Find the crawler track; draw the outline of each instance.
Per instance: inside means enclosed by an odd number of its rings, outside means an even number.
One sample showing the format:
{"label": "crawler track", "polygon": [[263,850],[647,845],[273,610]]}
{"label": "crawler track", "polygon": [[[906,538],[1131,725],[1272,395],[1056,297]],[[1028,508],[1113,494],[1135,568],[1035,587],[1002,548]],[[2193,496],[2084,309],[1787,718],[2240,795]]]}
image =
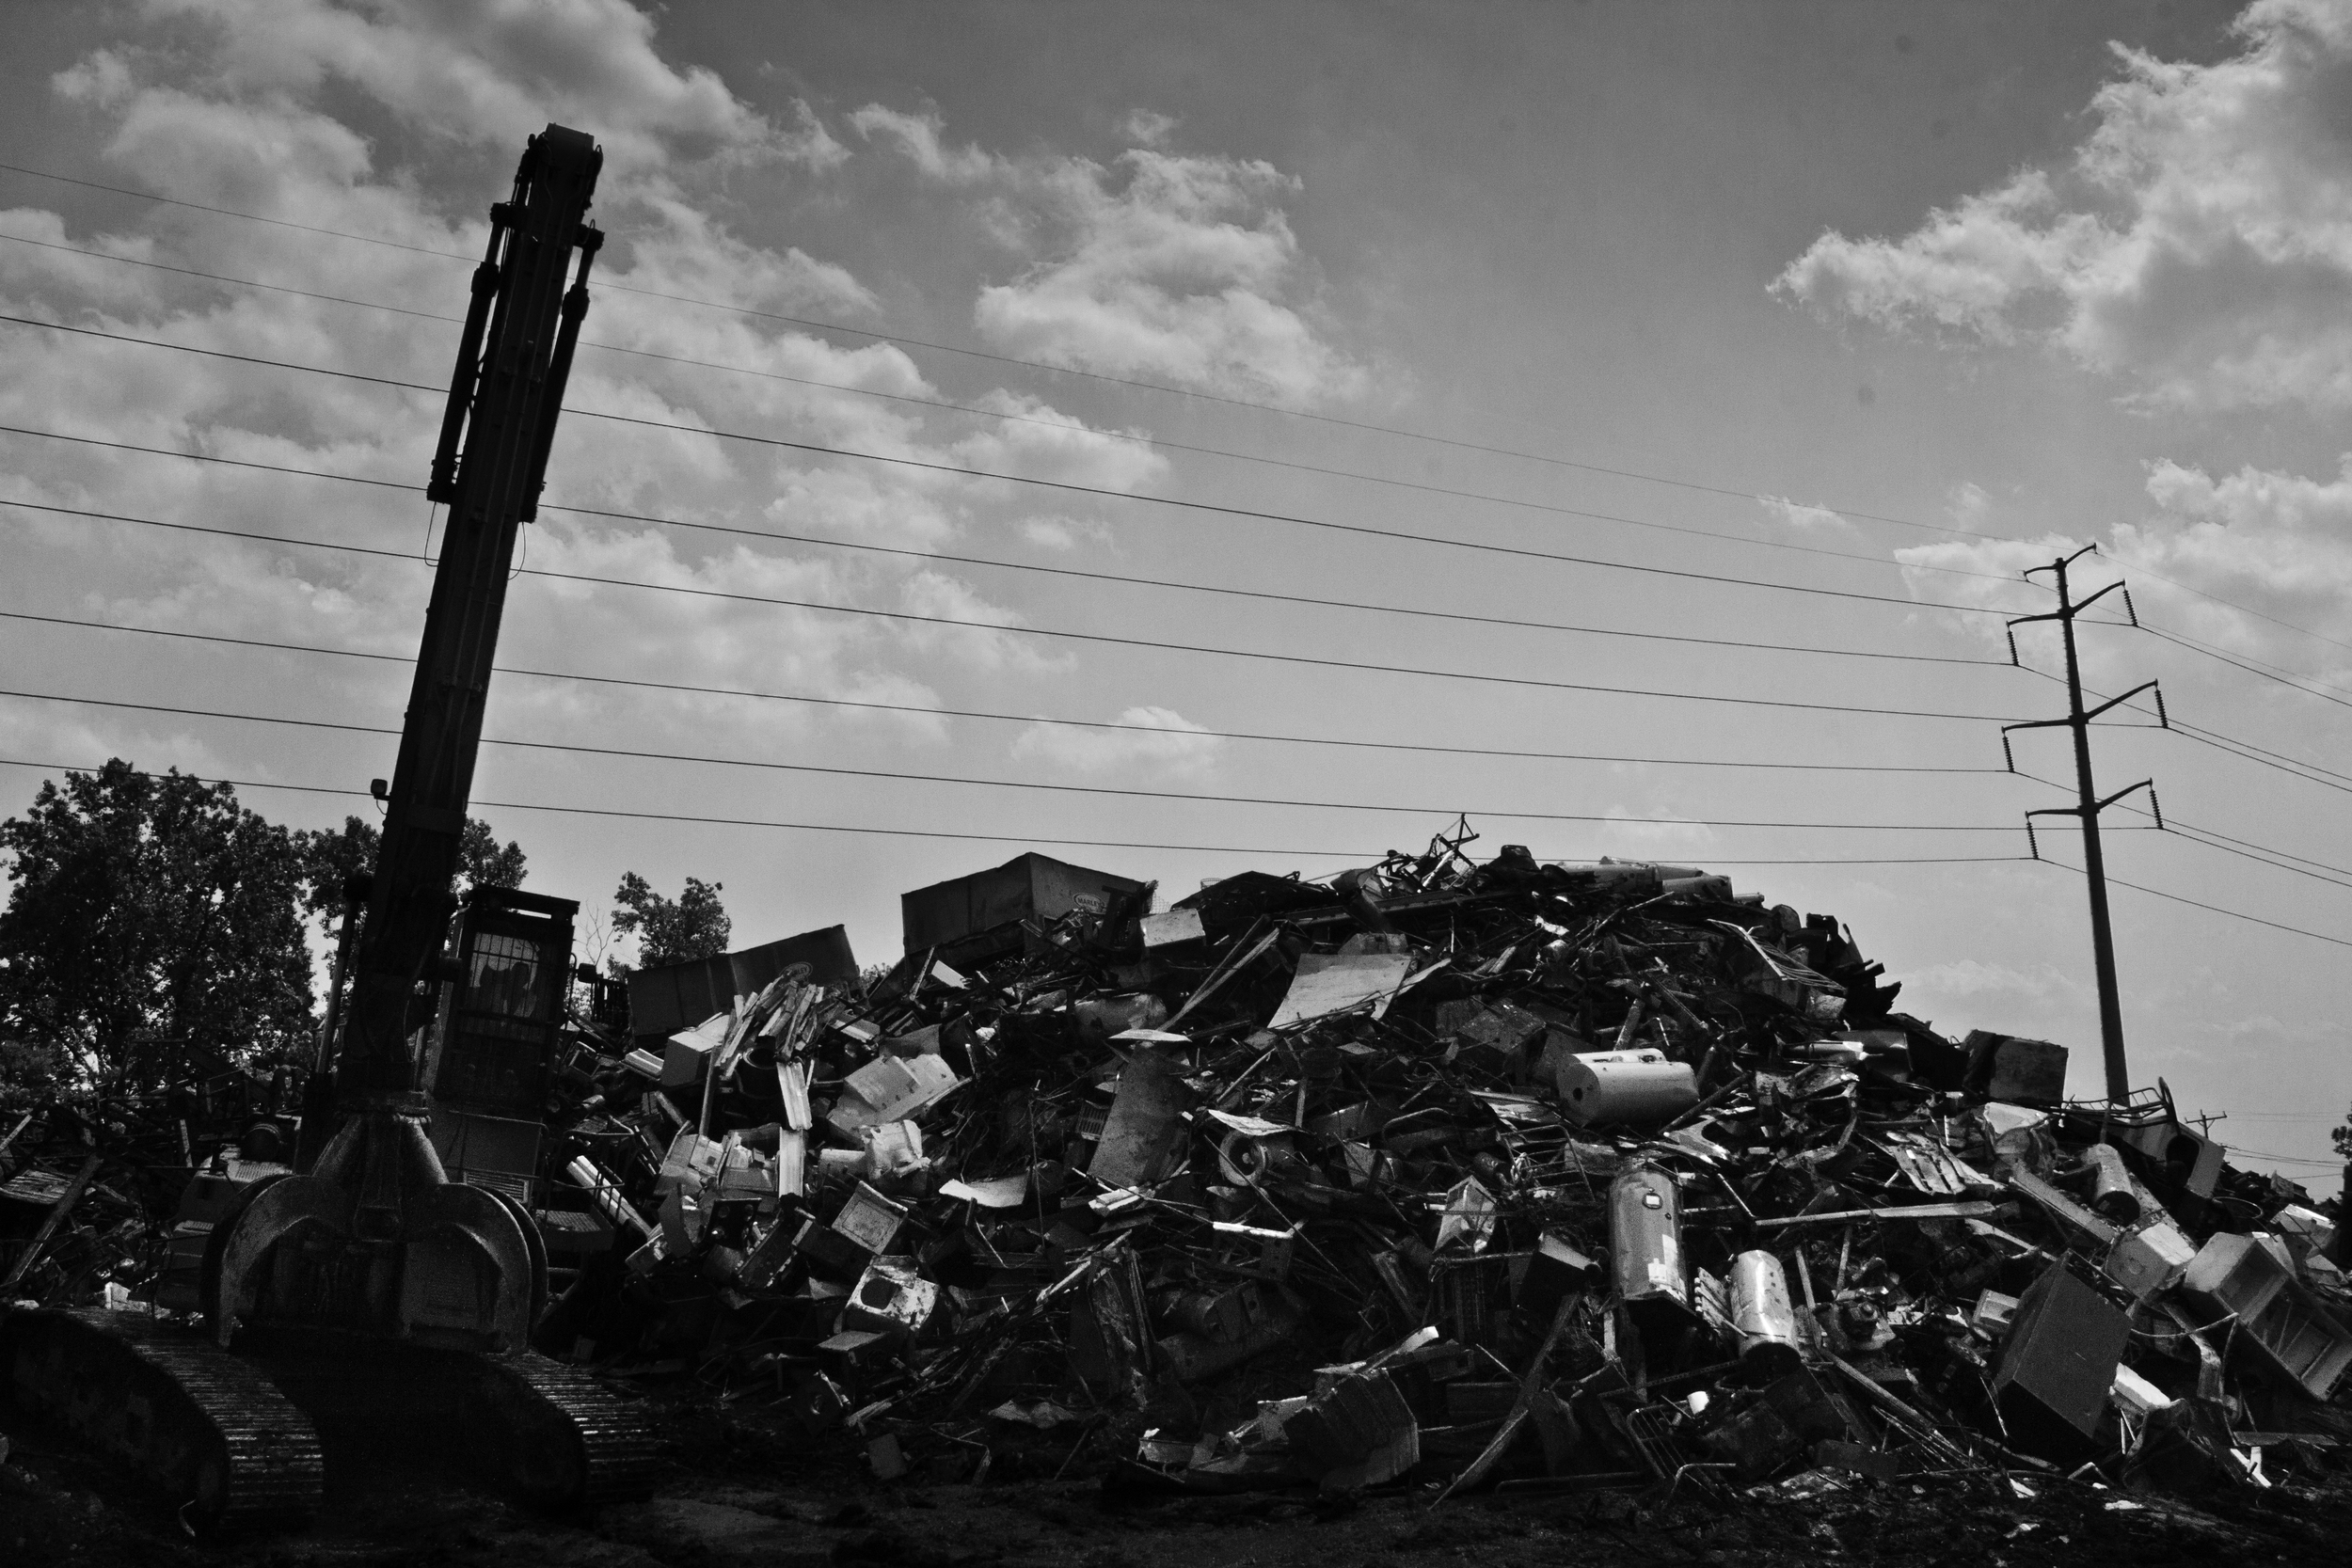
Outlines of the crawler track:
{"label": "crawler track", "polygon": [[324,1471],[321,1443],[311,1422],[264,1374],[192,1330],[172,1328],[125,1314],[78,1310],[18,1308],[0,1318],[0,1375],[13,1402],[127,1464],[205,1528],[230,1531],[294,1525],[318,1512]]}

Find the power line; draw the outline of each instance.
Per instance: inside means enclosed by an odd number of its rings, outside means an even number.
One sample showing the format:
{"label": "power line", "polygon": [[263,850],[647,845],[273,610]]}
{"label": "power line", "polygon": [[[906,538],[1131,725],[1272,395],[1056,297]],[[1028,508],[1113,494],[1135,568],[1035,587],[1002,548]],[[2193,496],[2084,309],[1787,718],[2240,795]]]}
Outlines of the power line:
{"label": "power line", "polygon": [[[1788,583],[1759,581],[1528,549],[1482,542],[1465,541],[1415,533],[1406,531],[1388,530],[1165,497],[1158,497],[1104,487],[938,464],[894,454],[874,453],[819,444],[707,428],[582,408],[572,411],[583,416],[726,440],[743,441],[825,455],[838,456],[970,477],[1037,485],[1109,499],[1130,500],[1268,520],[1300,527],[1322,528],[1390,539],[1412,540],[1454,548],[1467,548],[1615,570],[1670,576],[1749,588],[1776,590],[1899,605],[1935,608],[1963,613],[1994,613],[1981,608]],[[1741,536],[1160,440],[1156,444],[1170,448],[1501,504],[1514,505],[1562,515],[1569,515],[1744,544],[1759,544],[1836,558],[1881,563],[1883,558]],[[342,378],[414,391],[435,392],[440,388],[428,385],[0,314],[0,321],[256,365]],[[610,348],[612,351],[1067,430],[1070,426],[1030,418],[934,400],[921,399],[606,344],[592,347]],[[2287,678],[2296,672],[2274,673],[2279,667],[2259,668],[2259,663],[2249,663],[2196,640],[2185,637],[2153,626],[2140,626],[2139,629],[2233,667],[2338,705],[2352,707],[2352,700],[2331,696],[2315,687],[2328,687],[2314,677]],[[948,560],[967,560],[970,564],[995,565],[1010,570],[1062,573],[1073,576],[1102,575],[1106,580],[1152,580],[1117,578],[1115,575],[1088,573],[1021,563],[996,562],[968,558],[940,557]],[[1949,656],[1864,654],[1858,656],[1951,662],[1995,664],[1995,660],[1966,659]],[[768,536],[849,549],[877,550],[883,547],[772,533]],[[1923,568],[1908,567],[1906,569],[1925,569],[1986,579],[2009,581],[1999,575],[1930,565]],[[609,512],[602,515],[683,527],[720,528],[720,525],[693,524]],[[1274,595],[1254,595],[1249,591],[1200,588],[1199,585],[1157,584],[1158,586],[1185,586],[1195,591],[1232,594],[1246,596],[1274,596]],[[1092,432],[1096,435],[1153,445],[1153,437],[1129,436],[1122,432]],[[310,294],[307,291],[287,290],[290,293],[338,302],[366,306],[367,302],[351,301],[323,294]],[[2201,592],[2161,577],[2158,574],[2146,574],[2194,594]],[[2222,600],[2214,600],[2250,614],[2262,613]],[[1391,610],[1394,613],[1433,614],[1436,612],[1410,610]],[[1488,624],[1529,625],[1532,623],[1488,620]],[[124,260],[91,251],[81,253],[114,260]],[[257,288],[279,288],[279,285],[246,284]],[[759,536],[758,531],[727,530]],[[245,280],[218,277],[221,281],[243,283]],[[1346,608],[1384,608],[1385,607],[1347,606]],[[1700,639],[1674,639],[1699,642]],[[1458,619],[1487,619],[1471,617],[1449,617]],[[166,269],[190,273],[191,269]],[[1330,603],[1320,599],[1303,602]],[[193,274],[201,277],[218,277],[207,274]],[[1732,644],[1754,647],[1763,644]],[[2305,680],[2316,682],[2315,685],[2304,685]],[[2276,621],[2275,617],[2262,616],[2262,618]],[[393,307],[367,307],[395,309]],[[430,319],[448,320],[444,316]],[[410,314],[425,314],[421,312],[405,312]],[[921,552],[898,552],[898,553],[921,553]]]}
{"label": "power line", "polygon": [[462,323],[463,318],[435,312],[208,272],[199,269],[0,231],[0,239],[17,244],[243,288],[283,293],[313,300],[454,325]]}
{"label": "power line", "polygon": [[2352,794],[2352,787],[2317,772],[2303,770],[2302,765],[2289,763],[2238,743],[2227,743],[2210,735],[2194,730],[2176,721],[2171,729],[2193,742],[2341,793]]}
{"label": "power line", "polygon": [[[2229,1146],[2229,1153],[2233,1157],[2240,1156],[2316,1170],[2334,1171],[2342,1169],[2349,1162],[2340,1159],[2296,1156],[2249,1148],[2233,1144]],[[2330,1118],[2337,1113],[2328,1113]]]}
{"label": "power line", "polygon": [[[1443,816],[1464,815],[1489,819],[1801,831],[2016,832],[2014,825],[1819,822],[1656,817],[1355,802],[983,778],[532,740],[484,736],[481,744],[586,755],[793,772],[827,776],[1192,802]],[[399,736],[398,727],[191,707],[183,705],[94,698],[60,693],[0,689],[0,697],[346,733]]]}
{"label": "power line", "polygon": [[[1106,847],[1375,861],[1389,851],[1367,849],[1342,850],[1059,838],[836,824],[806,823],[521,801],[470,800],[469,809],[526,811],[621,819],[774,830],[1087,847]],[[1964,856],[1961,857],[1886,857],[1710,860],[1714,865],[1896,865],[2010,863],[2025,861],[2025,856]],[[360,799],[369,798],[367,790],[221,778],[215,781],[233,787]],[[97,772],[99,767],[0,757],[0,766],[53,772]],[[131,768],[133,776],[157,778],[165,775]]]}
{"label": "power line", "polygon": [[2220,649],[2153,626],[2142,625],[2139,628],[2148,634],[2242,671],[2277,683],[2340,706],[2352,707],[2352,694],[2317,678],[2233,656]]}
{"label": "power line", "polygon": [[467,255],[281,219],[160,195],[155,193],[73,177],[8,163],[0,163],[0,169],[72,185],[319,235],[344,239],[414,253],[467,261],[474,260]]}
{"label": "power line", "polygon": [[2131,571],[2228,609],[2251,616],[2285,629],[2340,648],[2352,649],[2352,643],[2291,623],[2264,611],[2227,599],[2165,576],[2143,564],[2118,554],[2114,559]]}
{"label": "power line", "polygon": [[[1632,527],[1880,565],[1901,564],[1904,571],[1925,571],[1988,580],[2011,581],[2009,576],[1920,562],[1892,563],[1886,557],[1690,527],[1442,485],[1176,441],[1164,437],[1101,428],[1088,433],[1097,437],[1416,491]],[[603,352],[743,375],[883,401],[1061,431],[1072,429],[1066,422],[942,399],[930,398],[585,340],[580,346]],[[455,325],[462,318],[250,279],[0,232],[0,240],[229,285]],[[2327,691],[2348,693],[2314,676],[2226,652],[2201,641],[2157,626],[2135,624],[2139,629],[2233,667],[2351,707],[2352,702],[2326,696]],[[2289,624],[2181,583],[2144,568],[2135,567],[2144,576],[2295,630]],[[1938,660],[1956,663],[1995,663],[1944,656],[1876,654],[1865,657]],[[871,548],[876,546],[834,545],[838,547]],[[714,525],[673,524],[669,526],[709,527]]]}
{"label": "power line", "polygon": [[[607,278],[600,288],[819,330],[832,331],[1041,372],[1282,416],[1358,431],[1753,502],[1769,499],[1761,493],[1470,441],[1249,400],[922,340],[878,330],[636,287]],[[312,233],[470,263],[472,256],[269,217],[1,162],[0,169],[115,194]],[[2212,602],[2337,647],[2352,648],[2352,643],[2300,626],[2162,575],[2148,566],[2125,562],[2140,574]],[[2007,543],[2004,536],[1848,507],[1824,507],[1839,515],[1968,539]]]}
{"label": "power line", "polygon": [[[831,539],[825,537],[542,501],[542,510],[836,549],[993,568],[1042,576],[1053,576],[1288,604],[1518,628],[1760,651],[2008,669],[2007,661],[1877,650],[1833,648],[1612,628],[1303,595],[1089,570]],[[153,455],[421,493],[423,487],[333,471],[292,467],[0,424],[0,432]]]}
{"label": "power line", "polygon": [[[1141,496],[1108,488],[975,469],[882,453],[869,453],[742,433],[722,432],[676,423],[582,409],[574,411],[583,417],[802,451],[827,455],[850,457],[974,478],[990,479],[1161,505],[1391,539],[1402,539],[1452,547],[1654,575],[1714,582],[1732,586],[1766,589],[1865,601],[1896,604],[1908,608],[1938,608],[1964,613],[1999,613],[1987,609],[1796,584],[1767,582],[1529,549],[1480,542],[1445,539],[1433,536],[1170,498]],[[437,392],[438,388],[370,375],[201,348],[1,314],[0,321],[274,368],[293,370],[423,392]],[[201,455],[131,447],[123,443],[92,442],[126,450],[144,450],[192,460],[206,461]],[[240,464],[282,472],[308,473],[326,478],[351,477],[268,465]],[[67,440],[86,439],[15,427],[0,426],[15,433]],[[974,562],[1001,565],[1008,569],[1047,571],[1067,570],[1032,566],[1027,563]],[[389,482],[362,480],[366,483],[397,488],[415,488]],[[810,541],[848,548],[880,548],[876,546],[838,545],[831,541]],[[2239,741],[2257,752],[2260,749]]]}
{"label": "power line", "polygon": [[[1331,669],[1544,689],[1817,712],[1974,722],[2006,722],[2002,716],[1746,697],[1553,680],[1534,676],[1459,671],[1145,639],[1044,626],[997,625],[914,612],[531,567],[518,567],[515,575],[681,595],[997,634]],[[422,565],[421,558],[404,551],[142,517],[0,498],[0,505],[190,533],[368,556]]]}
{"label": "power line", "polygon": [[[1729,586],[1897,606],[1908,610],[1933,608],[1963,614],[1994,615],[2006,613],[1989,608],[1619,562],[1486,542],[1457,539],[1185,499],[1149,495],[1104,486],[989,470],[933,461],[579,407],[565,409],[572,417],[956,476],[1024,485],[1060,492],[1388,540],[1414,542],[1449,548]],[[0,322],[267,368],[284,370],[441,396],[446,388],[390,378],[0,313]]]}
{"label": "power line", "polygon": [[1623,638],[1747,650],[2008,669],[2006,660],[1875,650],[1833,648],[1612,628],[1297,594],[1167,579],[831,539],[826,537],[545,502],[541,510],[830,548],[1111,583],[1196,593],[1291,605],[1379,613],[1502,627]]}
{"label": "power line", "polygon": [[2236,749],[2235,753],[2339,790],[2347,788],[2346,776],[2318,765],[2296,758],[2199,726],[2175,721],[2172,729],[2196,741],[2226,751]]}
{"label": "power line", "polygon": [[[2244,912],[2109,877],[2109,884],[2123,887],[2157,897],[2284,932],[2303,936],[2343,947],[2352,947],[2352,941],[2286,925]],[[2037,862],[2082,875],[2082,868],[2043,856]]]}
{"label": "power line", "polygon": [[[1375,859],[1387,851],[1279,848],[1073,839],[792,822],[485,800],[469,803],[483,810],[516,810],[612,818],[789,831],[840,832],[886,836],[1101,847],[1122,847],[1193,852],[1283,855],[1357,860]],[[1711,865],[1762,865],[2042,863],[2081,874],[2078,868],[2045,857],[2037,863],[2014,856],[1812,858],[1724,860],[1708,857]],[[2352,942],[2293,927],[2115,879],[2118,885],[2230,917],[2350,948]],[[221,778],[217,781],[237,787],[365,799],[366,792],[356,789]],[[0,758],[0,766],[53,772],[99,770],[93,766]],[[159,777],[151,772],[132,769],[137,777]]]}
{"label": "power line", "polygon": [[2177,825],[2168,824],[2168,830],[2189,841],[2221,852],[2343,889],[2352,890],[2352,881],[2293,863],[2285,859],[2278,859],[2234,847],[2195,830],[2179,829]]}
{"label": "power line", "polygon": [[[2008,776],[2009,769],[1885,763],[1851,764],[1559,752],[1358,738],[1208,729],[1177,732],[1159,725],[950,708],[553,671],[499,665],[498,674],[688,694],[732,697],[935,718],[952,718],[1144,734],[1160,737],[1181,733],[1212,738],[1265,743],[1513,759],[1678,767],[1960,776]],[[412,665],[409,656],[0,610],[0,619],[183,640],[243,647]]]}
{"label": "power line", "polygon": [[[1883,566],[1897,564],[1884,556],[1668,523],[1462,488],[1205,446],[1117,430],[1079,427],[1095,437],[1156,448],[1579,518]],[[582,339],[580,348],[742,375],[882,401],[1069,433],[1073,427],[1067,422],[939,398],[930,398]],[[461,318],[245,278],[0,232],[2,240],[229,285],[452,324]],[[2010,575],[1930,564],[1910,564],[1902,569],[2013,583]]]}
{"label": "power line", "polygon": [[[415,492],[421,487],[400,482],[204,454],[182,451],[2,424],[0,432],[197,462]],[[2174,721],[2169,732],[2225,752],[2342,792],[2352,793],[2352,776],[2337,774],[2328,769],[2186,721]],[[93,512],[86,515],[137,524],[282,543],[412,560],[417,558],[395,552],[311,541],[276,539],[268,536]],[[40,510],[72,511],[20,501],[0,501],[0,504],[34,507]],[[2051,680],[2059,679],[2030,665],[2022,665],[2030,673]],[[2155,717],[2151,710],[2127,703],[2126,709],[2146,717]],[[1238,657],[1255,657],[1230,650],[1218,650]],[[852,610],[844,612],[884,614],[892,613]],[[951,625],[970,626],[974,623],[947,622]],[[2343,779],[2347,783],[2331,783],[2330,779]],[[1498,680],[1505,677],[1473,677]],[[678,592],[705,592],[682,589]]]}
{"label": "power line", "polygon": [[299,477],[309,477],[420,494],[425,487],[409,483],[228,457],[215,454],[196,453],[84,436],[0,424],[1,433],[194,462]]}
{"label": "power line", "polygon": [[[2352,793],[2352,776],[2337,773],[2321,766],[2288,756],[2185,721],[2173,719],[2168,732],[2209,747],[2341,792]],[[2062,684],[2062,677],[2023,663],[2018,667],[2042,678]],[[2153,710],[2134,703],[2125,703],[2122,709],[2151,719],[2159,717]],[[2088,694],[2106,697],[2106,693],[2085,689]]]}
{"label": "power line", "polygon": [[[2352,888],[2352,880],[2337,880],[2339,877],[2352,879],[2352,870],[2231,835],[2172,816],[2162,821],[2164,829],[2205,846],[2343,887]],[[2116,802],[2114,809],[2154,822],[2154,814],[2125,802]],[[2014,775],[2052,788],[2064,789],[2064,785],[2019,768]]]}

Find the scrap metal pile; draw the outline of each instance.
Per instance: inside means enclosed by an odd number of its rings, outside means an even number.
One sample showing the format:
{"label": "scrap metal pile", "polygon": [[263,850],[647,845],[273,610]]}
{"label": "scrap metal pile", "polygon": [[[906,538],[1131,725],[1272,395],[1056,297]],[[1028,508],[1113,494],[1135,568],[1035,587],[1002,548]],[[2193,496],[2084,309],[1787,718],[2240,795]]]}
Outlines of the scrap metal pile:
{"label": "scrap metal pile", "polygon": [[598,1077],[604,1106],[571,1125],[572,1174],[630,1236],[628,1288],[567,1323],[592,1356],[614,1331],[816,1431],[853,1433],[879,1472],[966,1477],[1089,1461],[1137,1484],[1214,1490],[1281,1483],[1727,1487],[1806,1473],[1883,1478],[1984,1465],[2080,1467],[2181,1489],[2233,1483],[2328,1452],[2352,1425],[2326,1402],[2352,1358],[2331,1225],[2292,1184],[2233,1170],[2159,1092],[2119,1106],[2062,1104],[2063,1048],[1980,1033],[1956,1044],[1902,1013],[1836,920],[1737,897],[1725,879],[1660,865],[1542,866],[1518,848],[1476,864],[1448,842],[1322,885],[1249,872],[1149,913],[1152,890],[1107,878],[1095,895],[914,951],[878,984],[826,989],[787,971],[733,1009]]}
{"label": "scrap metal pile", "polygon": [[908,896],[911,940],[951,888],[964,911],[880,979],[825,984],[796,964],[695,1028],[650,1037],[582,1021],[550,1101],[542,1216],[560,1289],[541,1321],[541,1346],[625,1376],[692,1375],[735,1411],[761,1411],[814,1453],[861,1453],[878,1476],[962,1481],[1089,1472],[1141,1488],[1215,1492],[1275,1486],[1645,1490],[1722,1498],[1760,1484],[1802,1491],[1966,1473],[2046,1471],[2175,1493],[2253,1485],[2331,1465],[2352,1424],[2337,1391],[2352,1352],[2333,1212],[2283,1180],[2236,1170],[2159,1088],[2121,1104],[2064,1102],[2061,1046],[1980,1032],[1955,1042],[1904,1013],[1837,920],[1772,906],[1692,867],[1540,864],[1517,847],[1479,863],[1448,840],[1320,883],[1245,872],[1152,912],[1153,888],[1027,855],[996,872]]}

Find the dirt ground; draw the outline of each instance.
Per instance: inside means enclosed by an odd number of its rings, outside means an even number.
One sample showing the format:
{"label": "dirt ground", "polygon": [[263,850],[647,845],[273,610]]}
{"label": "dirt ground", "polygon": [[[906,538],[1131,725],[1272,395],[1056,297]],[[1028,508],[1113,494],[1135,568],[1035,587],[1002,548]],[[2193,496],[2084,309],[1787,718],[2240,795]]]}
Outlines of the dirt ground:
{"label": "dirt ground", "polygon": [[535,1513],[430,1465],[349,1464],[332,1472],[325,1513],[302,1532],[229,1541],[196,1541],[130,1481],[56,1435],[11,1422],[12,1453],[0,1471],[0,1564],[73,1568],[357,1568],[360,1565],[576,1565],[581,1568],[813,1568],[819,1564],[1068,1564],[1082,1568],[1426,1568],[1438,1564],[1734,1564],[1790,1568],[1824,1560],[2014,1568],[2049,1563],[2344,1564],[2352,1536],[2352,1481],[2296,1475],[2269,1490],[2203,1499],[2196,1506],[2037,1477],[2023,1498],[1999,1478],[1929,1479],[1798,1497],[1788,1488],[1742,1495],[1728,1505],[1629,1493],[1473,1497],[1435,1506],[1435,1487],[1406,1487],[1348,1499],[1292,1490],[1225,1497],[1137,1497],[1091,1476],[975,1484],[876,1483],[850,1441],[797,1453],[704,1407],[665,1409],[662,1473],[654,1497],[566,1519]]}

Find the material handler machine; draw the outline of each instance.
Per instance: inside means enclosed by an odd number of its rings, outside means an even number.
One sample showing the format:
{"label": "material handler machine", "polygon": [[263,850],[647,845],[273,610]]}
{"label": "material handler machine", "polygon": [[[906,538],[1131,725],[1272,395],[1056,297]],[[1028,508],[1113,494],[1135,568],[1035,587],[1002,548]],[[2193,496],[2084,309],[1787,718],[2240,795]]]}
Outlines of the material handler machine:
{"label": "material handler machine", "polygon": [[[388,1439],[468,1461],[538,1502],[560,1506],[642,1490],[650,1463],[650,1437],[631,1410],[582,1371],[532,1353],[529,1338],[548,1301],[548,1251],[529,1208],[499,1184],[452,1180],[431,1134],[437,1105],[420,1086],[443,982],[468,985],[444,950],[486,697],[518,526],[533,516],[602,233],[583,224],[603,155],[588,135],[552,124],[528,143],[510,200],[494,205],[487,252],[476,273],[428,493],[449,515],[342,1019],[329,1100],[306,1117],[303,1170],[251,1181],[206,1240],[199,1281],[203,1331],[118,1312],[0,1307],[0,1369],[13,1399],[159,1481],[191,1523],[230,1528],[291,1523],[317,1508],[328,1456]],[[461,1055],[514,1049],[515,1032],[474,1030],[438,1038],[436,1084],[495,1082],[530,1067]]]}

